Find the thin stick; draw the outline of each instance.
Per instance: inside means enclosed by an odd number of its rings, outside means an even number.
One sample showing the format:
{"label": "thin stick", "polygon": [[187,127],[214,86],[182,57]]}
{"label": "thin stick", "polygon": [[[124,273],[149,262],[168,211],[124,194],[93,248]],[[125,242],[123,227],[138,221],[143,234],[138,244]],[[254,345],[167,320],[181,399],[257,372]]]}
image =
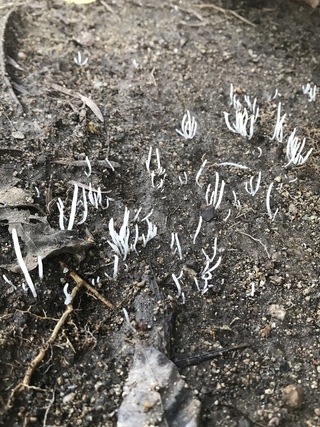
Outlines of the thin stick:
{"label": "thin stick", "polygon": [[253,23],[240,15],[236,12],[232,10],[228,9],[225,9],[212,4],[200,4],[196,6],[202,9],[205,8],[211,8],[219,12],[226,14],[230,14],[232,15],[241,21],[252,27],[256,27],[256,24]]}
{"label": "thin stick", "polygon": [[189,366],[195,365],[211,360],[224,354],[233,351],[243,349],[249,347],[249,344],[245,343],[227,348],[223,348],[219,350],[206,351],[201,353],[190,354],[186,354],[177,356],[173,359],[173,363],[180,369]]}
{"label": "thin stick", "polygon": [[[75,281],[78,287],[84,286],[87,290],[91,293],[105,305],[109,308],[113,309],[114,307],[112,303],[107,300],[102,296],[97,291],[78,275],[75,271],[69,270],[70,269],[62,262],[59,264],[64,268],[68,268],[70,277]],[[71,297],[72,299],[72,295],[71,293]]]}
{"label": "thin stick", "polygon": [[21,3],[15,4],[13,2],[1,7],[1,9],[5,7],[12,7],[7,13],[0,21],[0,79],[2,78],[9,93],[13,100],[16,104],[18,113],[23,113],[23,108],[13,89],[7,74],[5,63],[5,56],[4,47],[5,35],[7,24],[11,15],[16,9],[16,7],[25,3]]}
{"label": "thin stick", "polygon": [[269,259],[271,258],[271,256],[265,244],[262,243],[262,241],[256,238],[251,235],[246,233],[239,230],[235,230],[238,232],[243,235],[244,235],[261,244],[263,247]]}
{"label": "thin stick", "polygon": [[25,389],[30,387],[30,382],[33,374],[35,370],[39,365],[44,358],[48,350],[55,341],[56,340],[61,329],[64,325],[69,315],[73,310],[73,302],[76,295],[82,286],[84,286],[109,308],[113,308],[113,305],[99,294],[98,292],[82,279],[74,271],[70,271],[66,265],[62,261],[60,264],[62,268],[67,268],[71,277],[73,278],[76,283],[76,287],[72,291],[70,298],[70,302],[62,315],[58,321],[49,338],[40,350],[36,357],[32,360],[25,372],[23,379],[11,392],[5,408],[7,410],[11,408],[16,394],[21,393]]}
{"label": "thin stick", "polygon": [[100,3],[111,13],[115,13],[112,7],[108,5],[105,1],[101,0],[100,1]]}
{"label": "thin stick", "polygon": [[[73,310],[72,304],[69,304],[57,323],[50,337],[44,345],[40,350],[38,354],[31,362],[26,370],[25,374],[22,381],[11,391],[9,398],[6,405],[6,410],[11,409],[15,395],[22,392],[25,389],[29,387],[32,376],[35,370],[44,358],[49,348],[53,344],[57,337],[59,332],[65,323],[69,315]],[[73,289],[73,291],[71,295],[72,301],[76,294],[80,288],[78,286]]]}

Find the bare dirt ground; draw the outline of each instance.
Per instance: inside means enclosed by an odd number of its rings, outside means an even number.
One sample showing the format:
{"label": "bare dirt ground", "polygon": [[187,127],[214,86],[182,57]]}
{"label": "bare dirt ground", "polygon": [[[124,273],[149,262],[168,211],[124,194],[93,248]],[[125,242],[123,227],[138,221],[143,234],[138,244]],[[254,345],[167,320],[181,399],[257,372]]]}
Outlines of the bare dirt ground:
{"label": "bare dirt ground", "polygon": [[[200,421],[193,425],[234,427],[263,426],[320,426],[320,393],[319,186],[320,94],[312,103],[302,91],[302,84],[320,84],[320,13],[306,6],[283,1],[227,1],[219,2],[118,0],[78,6],[59,1],[2,3],[0,65],[2,87],[0,105],[0,237],[1,241],[0,360],[1,426],[115,426],[123,397],[123,387],[131,367],[137,341],[154,346],[178,364],[179,356],[245,345],[215,358],[178,369],[201,406]],[[227,130],[223,112],[229,112],[231,122],[235,112],[230,102],[230,83],[242,104],[246,94],[257,101],[260,111],[251,140]],[[72,181],[103,190],[103,206],[88,206],[88,216],[82,224],[83,202],[78,204],[75,223],[71,231],[60,229],[58,203],[62,199],[67,229],[74,189]],[[115,252],[110,245],[109,221],[112,217],[118,233],[127,207],[129,214],[130,245],[134,243],[138,226],[137,250],[119,258],[119,272],[114,279]],[[286,139],[295,127],[300,138],[307,137],[303,154],[314,149],[304,166],[286,165]],[[221,204],[208,222],[205,194],[209,183],[215,187],[216,171],[226,184]],[[35,299],[18,268],[11,230],[16,228],[37,294]],[[185,139],[176,132],[187,109],[199,125],[194,139]],[[218,267],[212,271],[207,292],[203,292],[206,254],[212,258],[216,238]],[[285,114],[283,143],[272,140],[279,101]],[[255,197],[248,194],[244,184],[261,172],[261,185]],[[151,223],[157,226],[157,235],[144,246],[141,234],[147,235],[147,214]],[[73,292],[71,305],[65,306],[64,284]],[[172,233],[176,232],[182,249],[170,248]],[[44,277],[40,282],[37,267],[39,254],[43,259]],[[270,195],[272,219],[266,207],[267,191],[273,182]],[[226,166],[222,162],[231,162],[248,167]],[[179,276],[180,292],[171,275]],[[87,156],[92,165],[91,176],[85,160]],[[84,286],[84,281],[93,287],[97,295]],[[123,308],[127,310],[131,327],[125,319]],[[157,419],[153,425],[171,425]],[[152,146],[149,170],[145,167]],[[195,239],[200,216],[204,218]],[[161,176],[156,149],[164,172]],[[200,177],[196,174],[207,159]]]}

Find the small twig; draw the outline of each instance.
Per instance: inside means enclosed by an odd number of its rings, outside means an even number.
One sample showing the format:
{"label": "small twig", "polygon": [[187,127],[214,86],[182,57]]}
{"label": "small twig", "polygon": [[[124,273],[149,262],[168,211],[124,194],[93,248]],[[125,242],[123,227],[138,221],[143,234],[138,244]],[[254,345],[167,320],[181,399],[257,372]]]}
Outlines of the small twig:
{"label": "small twig", "polygon": [[201,353],[191,354],[185,354],[182,356],[177,356],[172,360],[179,369],[183,368],[201,363],[207,361],[211,360],[224,354],[233,351],[243,349],[249,347],[249,344],[245,343],[244,344],[240,344],[236,346],[231,347],[218,350],[206,351]]}
{"label": "small twig", "polygon": [[[30,382],[33,374],[35,370],[44,358],[47,352],[50,347],[55,341],[61,329],[65,323],[69,315],[73,310],[72,304],[69,304],[57,323],[50,337],[44,345],[40,350],[36,357],[32,360],[25,372],[23,379],[11,392],[8,400],[6,406],[7,410],[11,408],[14,400],[15,396],[23,391],[30,386]],[[80,287],[78,286],[73,289],[71,296],[72,302]]]}
{"label": "small twig", "polygon": [[262,243],[262,241],[256,238],[251,235],[246,233],[239,230],[235,230],[239,233],[246,236],[259,243],[262,245],[269,259],[271,258],[271,256],[265,244]]}
{"label": "small twig", "polygon": [[225,9],[212,4],[200,4],[196,6],[202,9],[205,8],[211,8],[219,12],[232,15],[241,21],[252,27],[256,27],[256,24],[253,23],[240,15],[236,12],[232,10],[228,9]]}
{"label": "small twig", "polygon": [[115,13],[112,7],[108,5],[105,1],[101,0],[100,0],[100,4],[102,4],[109,12],[113,14]]}
{"label": "small twig", "polygon": [[36,357],[30,363],[25,372],[23,379],[11,392],[9,398],[5,407],[7,411],[12,407],[15,396],[23,391],[27,388],[30,388],[30,382],[33,374],[35,370],[39,365],[44,358],[48,350],[56,340],[61,329],[64,325],[69,315],[73,310],[73,302],[75,297],[82,286],[83,286],[87,289],[109,308],[113,308],[113,305],[103,297],[100,294],[73,271],[69,270],[69,269],[62,261],[60,264],[63,268],[67,268],[71,277],[73,278],[76,283],[76,287],[72,291],[70,298],[70,302],[62,315],[58,321],[49,338],[40,350]]}
{"label": "small twig", "polygon": [[[63,262],[59,262],[62,268],[68,268],[70,277],[76,282],[78,288],[79,287],[84,286],[87,290],[103,303],[105,305],[109,308],[113,309],[114,307],[112,303],[107,300],[102,296],[97,291],[78,275],[75,271],[70,270],[69,269]],[[72,296],[73,292],[72,292],[71,297],[72,299]]]}

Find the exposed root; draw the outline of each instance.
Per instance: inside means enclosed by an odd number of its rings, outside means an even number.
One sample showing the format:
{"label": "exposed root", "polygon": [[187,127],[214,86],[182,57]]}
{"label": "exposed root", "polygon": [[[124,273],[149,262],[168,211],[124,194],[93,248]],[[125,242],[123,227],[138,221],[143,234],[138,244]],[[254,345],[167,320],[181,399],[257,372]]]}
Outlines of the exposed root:
{"label": "exposed root", "polygon": [[76,283],[76,287],[72,291],[70,304],[68,304],[64,312],[58,321],[49,338],[42,347],[35,358],[30,363],[26,370],[22,380],[11,392],[8,400],[5,406],[6,411],[10,409],[13,405],[14,400],[17,395],[25,390],[30,388],[31,379],[34,372],[46,355],[49,349],[54,343],[58,336],[60,331],[66,322],[70,313],[73,311],[73,302],[79,290],[84,287],[105,305],[109,308],[115,308],[112,304],[102,296],[92,287],[86,282],[75,272],[69,269],[62,261],[60,264],[63,268],[67,268],[70,275]]}

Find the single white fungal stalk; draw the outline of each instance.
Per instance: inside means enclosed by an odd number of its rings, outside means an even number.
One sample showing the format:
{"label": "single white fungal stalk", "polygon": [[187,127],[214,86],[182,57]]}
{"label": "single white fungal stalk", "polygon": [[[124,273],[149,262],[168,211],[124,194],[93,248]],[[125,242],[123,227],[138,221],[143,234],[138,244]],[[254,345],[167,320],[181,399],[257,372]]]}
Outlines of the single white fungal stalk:
{"label": "single white fungal stalk", "polygon": [[155,186],[154,180],[155,176],[155,172],[153,170],[151,173],[151,184],[154,189]]}
{"label": "single white fungal stalk", "polygon": [[255,285],[252,281],[251,285],[251,289],[250,296],[253,297],[254,297],[255,293]]}
{"label": "single white fungal stalk", "polygon": [[218,166],[228,166],[235,167],[240,169],[247,170],[250,168],[244,165],[239,164],[232,162],[221,162],[223,163],[218,163]]}
{"label": "single white fungal stalk", "polygon": [[258,158],[260,158],[262,154],[262,149],[260,147],[256,147],[259,152]]}
{"label": "single white fungal stalk", "polygon": [[175,233],[171,233],[171,238],[170,249],[173,250],[173,248],[175,240]]}
{"label": "single white fungal stalk", "polygon": [[37,186],[34,187],[34,188],[36,192],[36,197],[39,198],[40,198],[40,192]]}
{"label": "single white fungal stalk", "polygon": [[246,108],[244,108],[243,111],[236,110],[236,122],[231,125],[233,126],[230,125],[229,118],[229,113],[224,112],[224,114],[225,122],[228,128],[231,132],[239,134],[243,137],[246,138],[251,139],[253,135],[253,126],[258,117],[253,114],[252,114],[250,118],[250,123],[248,113]]}
{"label": "single white fungal stalk", "polygon": [[209,184],[206,192],[206,201],[207,205],[211,205],[216,209],[218,209],[221,203],[223,195],[225,184],[224,180],[221,181],[220,191],[219,188],[219,174],[217,171],[216,174],[215,188],[211,195],[210,200],[209,197],[211,186],[211,184]]}
{"label": "single white fungal stalk", "polygon": [[65,299],[64,303],[65,305],[69,305],[71,302],[71,293],[68,292],[68,288],[69,284],[67,283],[66,283],[63,289],[63,292],[66,298]]}
{"label": "single white fungal stalk", "polygon": [[235,191],[234,190],[232,191],[234,198],[234,200],[233,205],[239,209],[241,208],[241,204],[237,197],[237,195]]}
{"label": "single white fungal stalk", "polygon": [[252,103],[249,96],[245,95],[244,98],[248,108],[251,112],[253,115],[255,119],[254,121],[256,122],[256,121],[259,116],[259,107],[257,107],[256,102],[257,104],[257,100],[255,97],[253,102]]}
{"label": "single white fungal stalk", "polygon": [[196,183],[199,187],[203,187],[202,186],[199,181],[201,175],[204,169],[207,162],[207,158],[206,160],[204,160],[196,176],[196,180],[195,178]]}
{"label": "single white fungal stalk", "polygon": [[12,231],[12,237],[15,251],[18,263],[23,273],[28,286],[32,293],[35,298],[37,297],[37,294],[32,280],[26,265],[23,259],[19,243],[17,232],[15,228],[13,228]]}
{"label": "single white fungal stalk", "polygon": [[220,256],[217,260],[213,266],[212,264],[216,258],[217,252],[217,238],[215,238],[214,242],[213,253],[212,257],[208,256],[204,249],[202,249],[202,251],[204,255],[206,260],[205,262],[205,266],[201,274],[201,278],[204,282],[204,286],[202,290],[202,294],[206,293],[208,290],[212,285],[209,285],[209,283],[212,278],[212,273],[221,263],[222,257]]}
{"label": "single white fungal stalk", "polygon": [[313,88],[311,87],[310,83],[308,83],[304,86],[303,84],[302,89],[303,93],[308,95],[309,97],[309,102],[311,102],[315,101],[317,93],[317,87],[315,84]]}
{"label": "single white fungal stalk", "polygon": [[118,255],[114,255],[114,266],[113,275],[113,279],[116,279],[118,274],[119,259]]}
{"label": "single white fungal stalk", "polygon": [[149,150],[149,152],[148,157],[145,164],[146,164],[146,168],[149,173],[150,171],[151,158],[152,154],[152,148],[150,145]]}
{"label": "single white fungal stalk", "polygon": [[126,322],[128,326],[133,333],[136,333],[136,331],[132,325],[130,321],[130,319],[127,311],[124,307],[123,310],[123,311]]}
{"label": "single white fungal stalk", "polygon": [[165,173],[162,179],[161,177],[159,184],[157,185],[157,189],[159,189],[163,188],[166,176],[168,175],[166,174]]}
{"label": "single white fungal stalk", "polygon": [[39,254],[38,259],[38,273],[40,281],[42,281],[43,277],[43,267],[42,258]]}
{"label": "single white fungal stalk", "polygon": [[97,194],[96,192],[97,196],[97,200],[99,205],[103,204],[102,203],[102,194],[100,186],[97,188]]}
{"label": "single white fungal stalk", "polygon": [[186,139],[190,139],[194,138],[195,135],[197,130],[197,123],[194,117],[192,115],[192,118],[188,109],[186,113],[187,114],[184,114],[181,125],[181,130],[176,129],[176,132]]}
{"label": "single white fungal stalk", "polygon": [[274,220],[277,214],[279,209],[277,208],[274,214],[272,213],[270,205],[270,197],[273,186],[273,182],[272,182],[269,187],[267,191],[266,198],[266,206],[268,215],[271,221],[275,221]]}
{"label": "single white fungal stalk", "polygon": [[188,177],[185,171],[184,173],[184,180],[180,177],[182,176],[179,176],[179,180],[181,185],[186,185],[188,181]]}
{"label": "single white fungal stalk", "polygon": [[157,234],[157,226],[155,225],[147,219],[148,230],[146,238],[144,234],[142,234],[143,246],[144,247],[146,247],[147,243],[154,238]]}
{"label": "single white fungal stalk", "polygon": [[286,114],[284,114],[281,118],[281,102],[279,102],[278,106],[277,115],[277,119],[275,127],[274,133],[271,139],[272,140],[276,139],[278,142],[282,142],[283,140],[283,124],[286,117]]}
{"label": "single white fungal stalk", "polygon": [[177,288],[178,292],[178,297],[180,297],[182,293],[182,290],[179,280],[182,278],[183,272],[182,270],[180,274],[178,277],[174,274],[172,274],[172,278]]}
{"label": "single white fungal stalk", "polygon": [[95,201],[93,196],[92,185],[93,184],[89,183],[88,198],[91,205],[95,206]]}
{"label": "single white fungal stalk", "polygon": [[147,221],[152,214],[153,212],[153,208],[152,210],[139,222]]}
{"label": "single white fungal stalk", "polygon": [[74,190],[72,202],[70,216],[67,230],[71,231],[72,230],[75,219],[77,203],[78,195],[78,185],[76,184],[74,184]]}
{"label": "single white fungal stalk", "polygon": [[139,233],[138,224],[135,224],[135,229],[136,233],[135,234],[135,238],[133,244],[131,244],[131,248],[130,249],[135,251],[137,255],[138,253],[136,247],[138,241],[139,235]]}
{"label": "single white fungal stalk", "polygon": [[194,278],[194,281],[196,285],[198,291],[201,292],[201,291],[198,280],[195,276]]}
{"label": "single white fungal stalk", "polygon": [[180,243],[178,236],[178,233],[173,233],[173,234],[175,241],[179,256],[180,260],[182,260],[182,251]]}
{"label": "single white fungal stalk", "polygon": [[156,155],[158,168],[157,172],[158,170],[158,174],[160,174],[160,171],[162,171],[160,159],[160,153],[158,148],[156,148]]}
{"label": "single white fungal stalk", "polygon": [[98,276],[95,280],[94,277],[91,281],[92,286],[95,286],[100,283],[100,276]]}
{"label": "single white fungal stalk", "polygon": [[236,112],[239,111],[240,111],[244,108],[243,107],[240,101],[237,97],[238,96],[234,95],[233,100],[233,106]]}
{"label": "single white fungal stalk", "polygon": [[78,225],[80,225],[84,223],[86,221],[88,213],[88,205],[87,201],[85,188],[83,186],[82,190],[83,202],[83,206],[84,210],[82,219],[78,222]]}
{"label": "single white fungal stalk", "polygon": [[250,196],[255,196],[260,186],[261,178],[261,171],[260,171],[257,178],[255,188],[253,183],[254,177],[254,176],[251,177],[249,183],[247,181],[245,184],[245,188],[248,194],[252,195]]}
{"label": "single white fungal stalk", "polygon": [[111,162],[108,160],[108,158],[105,159],[106,162],[113,172],[115,171],[115,169]]}
{"label": "single white fungal stalk", "polygon": [[299,142],[299,138],[295,136],[296,131],[296,127],[288,138],[286,150],[286,157],[288,161],[288,163],[284,166],[287,167],[292,163],[297,166],[301,166],[302,165],[307,161],[313,150],[313,148],[312,148],[307,152],[305,156],[302,156],[302,152],[304,148],[306,140],[306,138],[304,138],[302,142]]}
{"label": "single white fungal stalk", "polygon": [[88,60],[88,57],[82,57],[82,55],[80,51],[78,51],[77,54],[78,55],[74,57],[74,60],[75,64],[81,67],[87,64]]}
{"label": "single white fungal stalk", "polygon": [[200,231],[203,219],[201,215],[199,218],[199,222],[193,239],[193,244],[195,244],[197,237]]}
{"label": "single white fungal stalk", "polygon": [[276,97],[281,97],[281,95],[278,90],[279,89],[276,89],[274,94],[272,98],[271,97],[272,100],[278,98]]}
{"label": "single white fungal stalk", "polygon": [[87,155],[85,158],[85,162],[86,161],[88,168],[88,174],[85,170],[85,175],[88,177],[90,177],[92,172],[91,162],[90,161]]}
{"label": "single white fungal stalk", "polygon": [[17,288],[13,283],[11,280],[10,281],[4,273],[3,276],[2,276],[5,282],[10,285],[16,290],[17,290]]}
{"label": "single white fungal stalk", "polygon": [[125,260],[129,252],[129,242],[128,244],[130,234],[129,225],[129,212],[126,206],[124,216],[123,223],[120,229],[119,234],[115,231],[114,226],[114,222],[113,218],[110,219],[109,224],[109,233],[112,239],[112,242],[108,241],[109,244],[116,254],[123,257],[123,260]]}
{"label": "single white fungal stalk", "polygon": [[59,226],[61,230],[63,230],[65,229],[64,224],[64,206],[62,200],[59,198],[58,197],[57,205],[59,212]]}
{"label": "single white fungal stalk", "polygon": [[139,215],[142,209],[142,207],[140,207],[137,212],[133,220],[133,222],[137,222],[139,219]]}
{"label": "single white fungal stalk", "polygon": [[223,219],[224,223],[225,221],[226,223],[229,218],[231,214],[231,209],[229,209],[228,212],[227,216]]}

